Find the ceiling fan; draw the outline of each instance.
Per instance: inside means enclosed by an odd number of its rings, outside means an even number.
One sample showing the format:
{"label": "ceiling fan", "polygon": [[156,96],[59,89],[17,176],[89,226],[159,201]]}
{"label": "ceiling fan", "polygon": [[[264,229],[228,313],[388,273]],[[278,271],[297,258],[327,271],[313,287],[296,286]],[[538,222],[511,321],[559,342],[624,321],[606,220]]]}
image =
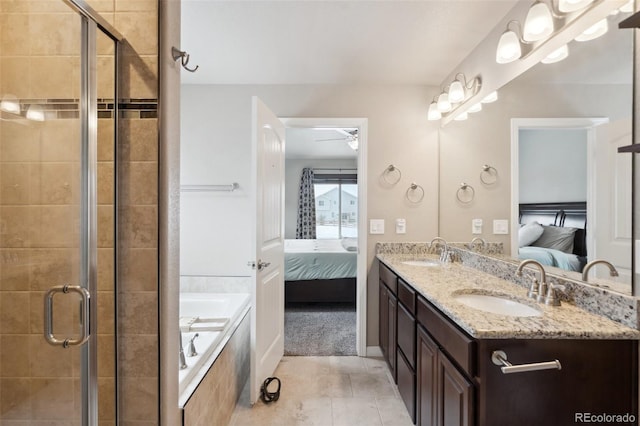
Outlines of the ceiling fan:
{"label": "ceiling fan", "polygon": [[343,137],[323,139],[316,139],[315,142],[334,141],[344,141],[356,152],[358,148],[358,129],[347,130],[343,129],[333,129],[336,131],[343,134]]}

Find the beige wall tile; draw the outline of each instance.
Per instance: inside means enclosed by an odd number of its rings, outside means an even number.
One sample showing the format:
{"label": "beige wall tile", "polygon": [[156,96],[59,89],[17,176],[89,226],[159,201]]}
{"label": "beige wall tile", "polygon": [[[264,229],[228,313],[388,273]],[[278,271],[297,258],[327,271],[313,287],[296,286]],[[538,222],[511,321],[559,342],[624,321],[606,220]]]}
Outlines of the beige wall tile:
{"label": "beige wall tile", "polygon": [[81,21],[77,14],[73,13],[54,13],[38,14],[33,13],[29,15],[29,29],[28,33],[32,56],[36,55],[41,56],[45,55],[50,56],[58,55],[75,56],[80,55],[80,41]]}
{"label": "beige wall tile", "polygon": [[97,300],[98,317],[97,332],[100,334],[115,334],[115,292],[101,291],[96,294]]}
{"label": "beige wall tile", "polygon": [[32,13],[47,12],[67,12],[71,9],[67,4],[63,2],[59,2],[55,0],[26,0],[29,4],[29,9]]}
{"label": "beige wall tile", "polygon": [[121,221],[121,232],[120,236],[123,244],[133,248],[153,248],[157,247],[158,230],[157,223],[157,206],[133,206],[126,208],[122,208],[120,215]]}
{"label": "beige wall tile", "polygon": [[97,238],[98,248],[110,248],[114,247],[115,217],[114,207],[111,205],[99,205],[97,209]]}
{"label": "beige wall tile", "polygon": [[41,145],[40,156],[35,161],[60,162],[77,162],[80,158],[81,137],[80,134],[81,123],[79,119],[66,119],[60,120],[47,121],[37,135]]}
{"label": "beige wall tile", "polygon": [[158,121],[155,119],[122,119],[120,123],[121,160],[128,161],[158,161]]}
{"label": "beige wall tile", "polygon": [[39,223],[40,213],[38,207],[24,206],[0,206],[0,247],[30,247],[39,232]]}
{"label": "beige wall tile", "polygon": [[33,334],[43,333],[44,328],[43,315],[44,298],[45,292],[33,292],[29,292],[29,298],[30,302],[29,309],[29,332]]}
{"label": "beige wall tile", "polygon": [[120,347],[119,356],[119,361],[122,365],[121,374],[125,377],[152,377],[157,374],[158,364],[149,360],[148,354],[158,352],[158,340],[156,335],[124,335],[119,338]]}
{"label": "beige wall tile", "polygon": [[0,337],[0,347],[3,349],[0,355],[0,376],[5,377],[24,378],[29,377],[30,369],[30,356],[29,335],[24,334],[22,335],[4,335]]}
{"label": "beige wall tile", "polygon": [[[98,30],[96,41],[96,51],[99,56],[106,55],[113,55],[115,52],[115,42],[109,37],[105,34]],[[115,20],[115,14],[108,12],[103,12],[99,14],[111,25],[114,26]]]}
{"label": "beige wall tile", "polygon": [[47,343],[42,334],[29,336],[28,340],[30,357],[29,356],[30,373],[30,377],[37,377],[41,378],[50,377],[70,377],[72,373],[72,364],[74,360],[73,351],[78,351],[78,348],[65,349],[60,346],[53,346]]}
{"label": "beige wall tile", "polygon": [[116,369],[116,352],[115,347],[116,343],[115,339],[115,335],[98,335],[98,378],[111,378],[115,377]]}
{"label": "beige wall tile", "polygon": [[37,207],[39,214],[39,229],[38,233],[33,239],[38,247],[74,247],[78,245],[80,240],[78,223],[79,219],[79,207],[64,205],[59,206],[51,205]]}
{"label": "beige wall tile", "polygon": [[126,205],[148,205],[157,204],[158,170],[158,166],[156,162],[130,162],[122,165],[122,172],[129,184],[130,185],[122,185],[122,202]]}
{"label": "beige wall tile", "polygon": [[115,143],[114,138],[114,127],[115,123],[113,119],[98,119],[98,161],[105,162],[114,160]]}
{"label": "beige wall tile", "polygon": [[124,423],[131,421],[138,421],[149,422],[149,424],[157,424],[159,407],[158,404],[158,379],[154,377],[148,378],[135,377],[133,378],[125,377],[120,381],[119,390],[119,396],[121,403],[121,419]]}
{"label": "beige wall tile", "polygon": [[120,309],[119,314],[119,330],[122,336],[129,334],[133,335],[150,334],[156,334],[158,331],[158,294],[150,292],[142,293],[131,293],[119,298],[119,305]]}
{"label": "beige wall tile", "polygon": [[97,275],[98,285],[97,287],[98,291],[115,291],[115,269],[114,248],[98,248]]}
{"label": "beige wall tile", "polygon": [[115,0],[116,7],[116,11],[120,12],[133,11],[157,12],[157,1],[153,0]]}
{"label": "beige wall tile", "polygon": [[130,45],[124,44],[120,71],[121,97],[128,99],[134,98],[135,99],[156,99],[158,96],[158,84],[157,75],[158,65],[157,56],[138,56]]}
{"label": "beige wall tile", "polygon": [[0,93],[5,94],[12,94],[20,98],[27,98],[30,94],[30,86],[24,82],[30,82],[30,63],[28,57],[3,57],[0,63],[1,67],[0,72],[2,79],[0,79]]}
{"label": "beige wall tile", "polygon": [[29,293],[25,292],[3,292],[0,302],[0,333],[5,334],[25,334],[29,333],[29,322],[25,320],[25,313],[30,311],[29,307],[30,305]]}
{"label": "beige wall tile", "polygon": [[0,291],[7,291],[12,290],[17,291],[29,291],[30,276],[31,250],[27,249],[4,249],[0,251]]}
{"label": "beige wall tile", "polygon": [[105,205],[113,205],[115,200],[115,187],[114,164],[110,160],[109,162],[99,162],[97,170],[98,172],[98,182],[97,186],[98,198],[98,204]]}
{"label": "beige wall tile", "polygon": [[0,12],[7,13],[13,13],[28,12],[30,8],[29,2],[24,0],[2,0],[0,3]]}
{"label": "beige wall tile", "polygon": [[106,420],[115,420],[115,403],[116,399],[115,388],[115,379],[100,377],[98,380],[98,392],[99,396],[98,403],[98,418],[100,422],[99,425],[108,424]]}
{"label": "beige wall tile", "polygon": [[31,33],[29,15],[27,14],[4,14],[0,16],[0,35],[2,42],[2,48],[1,52],[2,56],[24,56],[29,54]]}
{"label": "beige wall tile", "polygon": [[75,97],[79,94],[80,81],[78,72],[79,66],[79,62],[69,57],[62,57],[49,56],[45,57],[29,57],[29,64],[31,68],[30,78],[31,76],[29,97],[40,99],[54,98],[63,99]]}
{"label": "beige wall tile", "polygon": [[157,15],[146,11],[139,12],[118,12],[115,16],[115,27],[124,34],[126,34],[127,41],[133,51],[125,51],[125,55],[134,53],[141,56],[157,54],[157,37],[149,36],[157,34]]}
{"label": "beige wall tile", "polygon": [[0,128],[2,139],[2,143],[0,146],[0,157],[3,163],[12,162],[19,162],[40,161],[41,156],[40,143],[40,133],[36,126],[25,126],[9,121],[3,121]]}
{"label": "beige wall tile", "polygon": [[158,277],[157,273],[158,261],[158,254],[156,249],[149,249],[123,248],[120,252],[120,278],[118,292],[124,292],[143,291],[154,292],[158,290]]}
{"label": "beige wall tile", "polygon": [[31,384],[29,379],[4,378],[0,380],[0,409],[2,413],[3,419],[27,419],[31,418]]}
{"label": "beige wall tile", "polygon": [[48,378],[44,379],[31,379],[31,392],[34,397],[32,401],[32,413],[34,417],[45,419],[68,419],[75,415],[79,415],[75,408],[74,399],[76,393],[73,379],[65,378]]}
{"label": "beige wall tile", "polygon": [[98,99],[114,99],[115,91],[115,59],[113,55],[108,56],[97,56],[97,95]]}
{"label": "beige wall tile", "polygon": [[105,12],[113,12],[115,9],[115,0],[88,0],[87,3],[96,11],[100,13],[104,18]]}
{"label": "beige wall tile", "polygon": [[31,204],[46,204],[50,205],[71,204],[79,201],[81,189],[79,163],[35,163],[30,165],[30,181],[29,186],[30,200]]}
{"label": "beige wall tile", "polygon": [[44,291],[52,286],[65,284],[78,285],[79,273],[79,252],[75,249],[72,248],[68,249],[41,249],[33,251],[30,274],[30,289]]}
{"label": "beige wall tile", "polygon": [[0,168],[0,203],[3,205],[20,205],[29,204],[30,193],[29,176],[29,163],[3,163]]}

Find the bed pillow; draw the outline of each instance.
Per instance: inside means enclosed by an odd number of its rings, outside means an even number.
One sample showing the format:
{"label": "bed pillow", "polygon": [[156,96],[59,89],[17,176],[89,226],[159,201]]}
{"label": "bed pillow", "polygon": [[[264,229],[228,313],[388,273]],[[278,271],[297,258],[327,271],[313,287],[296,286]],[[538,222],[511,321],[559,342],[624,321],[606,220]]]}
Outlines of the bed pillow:
{"label": "bed pillow", "polygon": [[519,247],[529,246],[534,242],[539,239],[542,235],[544,230],[542,225],[534,221],[519,228],[518,235]]}
{"label": "bed pillow", "polygon": [[353,251],[353,252],[357,251],[357,239],[355,238],[343,238],[341,242],[344,249],[348,251]]}
{"label": "bed pillow", "polygon": [[558,250],[567,253],[573,253],[574,241],[576,228],[567,227],[547,226],[542,225],[544,231],[538,239],[531,244],[532,246],[548,248]]}

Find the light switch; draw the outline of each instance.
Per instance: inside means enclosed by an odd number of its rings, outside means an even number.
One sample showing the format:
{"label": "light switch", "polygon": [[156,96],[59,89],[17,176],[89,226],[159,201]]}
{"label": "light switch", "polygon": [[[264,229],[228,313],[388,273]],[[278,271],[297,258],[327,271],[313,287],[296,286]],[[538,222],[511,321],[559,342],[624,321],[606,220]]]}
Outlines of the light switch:
{"label": "light switch", "polygon": [[370,222],[370,234],[384,234],[385,223],[384,219],[371,219]]}
{"label": "light switch", "polygon": [[406,219],[402,218],[397,218],[396,221],[396,234],[405,234],[406,232]]}
{"label": "light switch", "polygon": [[477,234],[482,234],[483,219],[472,219],[472,234],[479,235]]}
{"label": "light switch", "polygon": [[508,224],[509,220],[494,220],[493,223],[493,234],[507,234],[509,233]]}

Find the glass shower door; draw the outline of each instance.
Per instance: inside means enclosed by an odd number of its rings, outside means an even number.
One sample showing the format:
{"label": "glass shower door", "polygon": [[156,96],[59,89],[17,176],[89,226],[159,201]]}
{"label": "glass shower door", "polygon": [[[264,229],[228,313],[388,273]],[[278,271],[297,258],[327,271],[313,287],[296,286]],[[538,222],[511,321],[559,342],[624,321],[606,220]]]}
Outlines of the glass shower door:
{"label": "glass shower door", "polygon": [[101,308],[97,305],[95,285],[97,274],[96,138],[97,120],[95,85],[95,48],[96,26],[61,1],[29,2],[29,8],[22,7],[23,2],[4,2],[0,11],[3,33],[0,43],[0,398],[0,424],[97,425],[97,388],[95,354],[97,347],[94,325],[89,322]]}

